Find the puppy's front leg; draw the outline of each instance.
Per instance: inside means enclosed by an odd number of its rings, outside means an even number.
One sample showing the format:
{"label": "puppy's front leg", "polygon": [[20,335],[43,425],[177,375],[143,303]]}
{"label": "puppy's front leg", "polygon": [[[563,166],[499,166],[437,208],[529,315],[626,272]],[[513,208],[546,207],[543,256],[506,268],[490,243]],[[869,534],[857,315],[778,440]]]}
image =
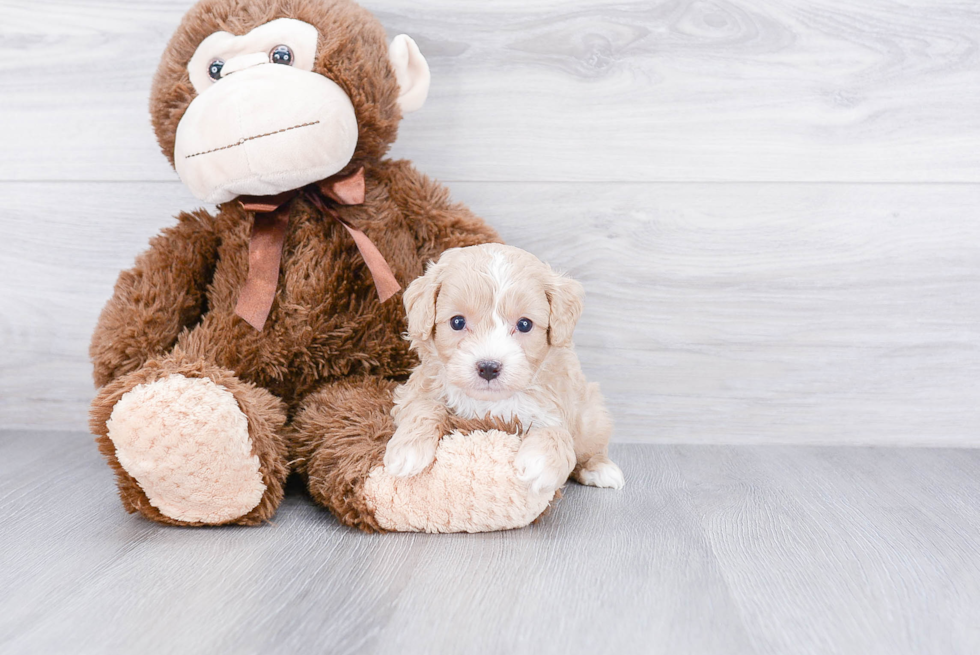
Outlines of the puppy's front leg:
{"label": "puppy's front leg", "polygon": [[533,493],[551,493],[566,482],[576,463],[573,439],[569,431],[559,427],[552,428],[532,428],[525,436],[515,459],[515,466],[519,479],[530,484]]}
{"label": "puppy's front leg", "polygon": [[384,465],[388,473],[396,477],[408,477],[418,474],[431,464],[434,459],[436,449],[441,438],[447,415],[446,407],[441,403],[424,398],[417,398],[404,405],[396,405],[393,415],[396,423],[396,430],[386,446]]}

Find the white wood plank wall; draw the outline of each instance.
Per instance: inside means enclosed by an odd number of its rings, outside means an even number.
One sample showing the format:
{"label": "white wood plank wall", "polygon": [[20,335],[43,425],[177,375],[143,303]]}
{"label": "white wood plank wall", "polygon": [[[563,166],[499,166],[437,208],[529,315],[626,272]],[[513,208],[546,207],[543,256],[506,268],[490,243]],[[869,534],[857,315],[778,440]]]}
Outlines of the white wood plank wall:
{"label": "white wood plank wall", "polygon": [[[975,1],[727,0],[498,0],[487,2],[373,0],[367,3],[391,32],[413,34],[431,64],[434,85],[427,107],[405,120],[395,152],[441,180],[506,236],[582,280],[590,295],[577,338],[586,371],[603,385],[618,420],[620,441],[980,444],[980,5]],[[190,2],[174,0],[0,0],[0,426],[83,430],[90,389],[87,339],[116,276],[177,211],[197,206],[160,154],[149,127],[146,106],[150,80],[164,45]]]}

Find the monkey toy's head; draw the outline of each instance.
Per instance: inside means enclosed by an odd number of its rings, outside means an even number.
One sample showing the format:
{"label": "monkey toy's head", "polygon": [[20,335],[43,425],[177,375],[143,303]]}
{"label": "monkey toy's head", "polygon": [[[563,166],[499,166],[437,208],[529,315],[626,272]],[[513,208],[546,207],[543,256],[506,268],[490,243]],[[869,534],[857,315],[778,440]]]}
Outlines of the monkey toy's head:
{"label": "monkey toy's head", "polygon": [[220,204],[241,195],[265,196],[295,189],[383,156],[395,138],[401,114],[421,107],[429,87],[429,70],[414,41],[402,34],[388,44],[383,28],[371,14],[349,0],[202,0],[187,13],[165,52],[155,78],[151,95],[151,116],[159,143],[184,183],[200,200]]}

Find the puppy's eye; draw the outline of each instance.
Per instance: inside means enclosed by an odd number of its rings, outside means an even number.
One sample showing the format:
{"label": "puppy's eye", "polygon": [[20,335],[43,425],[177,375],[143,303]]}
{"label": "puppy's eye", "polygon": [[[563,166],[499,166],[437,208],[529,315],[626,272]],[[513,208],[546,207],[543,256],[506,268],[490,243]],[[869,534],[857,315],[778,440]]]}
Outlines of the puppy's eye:
{"label": "puppy's eye", "polygon": [[208,69],[209,77],[214,81],[219,81],[221,73],[224,65],[224,61],[220,59],[216,59],[211,62]]}
{"label": "puppy's eye", "polygon": [[517,321],[516,326],[518,331],[525,333],[530,332],[533,327],[533,324],[531,320],[526,318],[522,318]]}
{"label": "puppy's eye", "polygon": [[458,331],[464,329],[466,325],[465,317],[458,315],[453,317],[450,321],[450,325],[452,329]]}
{"label": "puppy's eye", "polygon": [[290,48],[285,45],[279,45],[270,52],[270,61],[275,64],[292,65],[293,61],[293,54]]}

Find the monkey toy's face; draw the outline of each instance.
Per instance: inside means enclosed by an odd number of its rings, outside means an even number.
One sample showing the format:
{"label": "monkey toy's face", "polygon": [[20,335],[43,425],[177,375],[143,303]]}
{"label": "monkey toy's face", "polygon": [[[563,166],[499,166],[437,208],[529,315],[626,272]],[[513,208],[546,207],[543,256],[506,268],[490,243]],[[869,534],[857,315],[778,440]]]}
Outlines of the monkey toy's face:
{"label": "monkey toy's face", "polygon": [[[401,112],[416,110],[424,102],[429,82],[428,67],[411,38],[401,34],[385,49],[383,32],[371,16],[346,0],[308,3],[308,19],[320,24],[281,15],[263,23],[233,14],[234,0],[206,0],[198,5],[201,21],[231,26],[205,34],[207,27],[199,24],[193,36],[187,19],[172,41],[156,79],[151,108],[158,134],[181,179],[200,200],[220,204],[241,195],[272,195],[295,189],[338,173],[358,154],[367,159],[389,145]],[[265,10],[274,17],[281,2],[267,0]],[[356,20],[370,21],[355,32],[349,28]],[[186,61],[185,71],[177,68]]]}

